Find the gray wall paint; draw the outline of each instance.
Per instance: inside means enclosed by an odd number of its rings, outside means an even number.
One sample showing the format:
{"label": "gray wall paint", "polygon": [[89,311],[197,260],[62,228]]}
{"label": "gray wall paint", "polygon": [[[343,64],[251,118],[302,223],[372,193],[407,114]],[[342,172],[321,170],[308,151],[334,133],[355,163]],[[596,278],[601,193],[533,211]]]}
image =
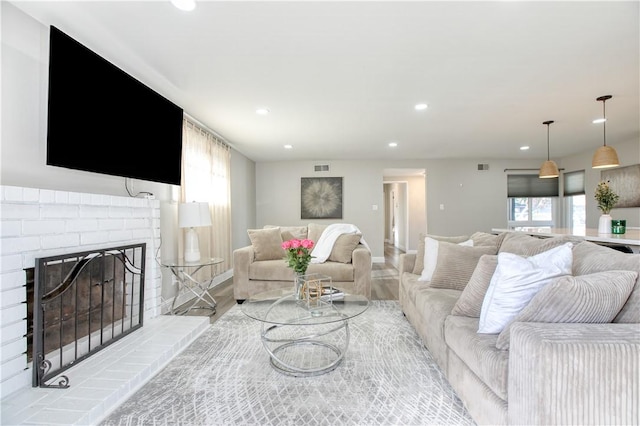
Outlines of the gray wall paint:
{"label": "gray wall paint", "polygon": [[233,151],[231,157],[231,191],[232,223],[232,245],[233,249],[239,248],[249,245],[250,241],[246,229],[255,228],[256,224],[256,183],[255,163],[240,153]]}
{"label": "gray wall paint", "polygon": [[[355,224],[362,231],[365,239],[372,249],[375,247],[374,256],[383,256],[384,224],[382,167],[379,163],[344,161],[331,161],[329,172],[314,172],[313,167],[316,162],[264,162],[256,164],[256,183],[257,227],[268,225],[306,225],[310,223],[321,223],[326,224],[338,222]],[[320,219],[312,220],[301,220],[300,191],[301,177],[343,177],[343,220]],[[372,209],[372,205],[378,205],[377,211]]]}

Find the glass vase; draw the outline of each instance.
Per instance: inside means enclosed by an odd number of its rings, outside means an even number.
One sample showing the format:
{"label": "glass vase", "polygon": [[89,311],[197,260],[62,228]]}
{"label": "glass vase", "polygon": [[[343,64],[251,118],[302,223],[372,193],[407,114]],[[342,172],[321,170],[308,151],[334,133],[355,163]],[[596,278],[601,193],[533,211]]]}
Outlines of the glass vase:
{"label": "glass vase", "polygon": [[306,273],[306,271],[302,272],[295,272],[294,270],[294,299],[297,300],[301,300],[305,297],[303,297],[303,292],[304,276]]}

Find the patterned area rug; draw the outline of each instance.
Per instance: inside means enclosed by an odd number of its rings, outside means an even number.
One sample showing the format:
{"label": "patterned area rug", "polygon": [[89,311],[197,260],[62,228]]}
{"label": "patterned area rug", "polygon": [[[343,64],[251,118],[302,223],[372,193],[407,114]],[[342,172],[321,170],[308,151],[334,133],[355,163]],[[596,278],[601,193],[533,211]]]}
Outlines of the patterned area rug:
{"label": "patterned area rug", "polygon": [[335,370],[323,375],[307,378],[291,377],[277,372],[271,367],[268,356],[260,340],[261,323],[247,317],[235,305],[163,370],[109,416],[102,424],[111,425],[474,425],[473,421],[410,325],[402,314],[397,301],[373,301],[365,313],[350,321],[351,340],[345,358]]}

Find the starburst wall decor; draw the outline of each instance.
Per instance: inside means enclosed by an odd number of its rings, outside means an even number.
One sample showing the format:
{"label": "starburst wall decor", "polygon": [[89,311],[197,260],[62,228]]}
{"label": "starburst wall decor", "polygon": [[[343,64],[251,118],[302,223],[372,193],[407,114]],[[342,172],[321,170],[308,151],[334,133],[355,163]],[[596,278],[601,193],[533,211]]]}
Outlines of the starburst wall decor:
{"label": "starburst wall decor", "polygon": [[301,178],[301,179],[301,219],[342,219],[343,187],[343,177]]}

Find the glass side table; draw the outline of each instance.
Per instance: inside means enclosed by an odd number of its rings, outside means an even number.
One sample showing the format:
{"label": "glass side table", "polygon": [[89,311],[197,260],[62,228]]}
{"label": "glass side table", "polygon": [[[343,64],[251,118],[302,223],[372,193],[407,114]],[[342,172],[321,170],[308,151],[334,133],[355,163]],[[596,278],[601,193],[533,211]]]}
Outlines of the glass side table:
{"label": "glass side table", "polygon": [[[183,315],[194,309],[209,309],[213,312],[209,316],[216,314],[216,301],[208,292],[215,277],[219,274],[217,270],[218,266],[225,261],[221,258],[203,258],[197,261],[191,262],[180,259],[175,259],[167,261],[161,261],[161,265],[170,269],[172,273],[176,278],[178,283],[178,294],[174,299],[171,308],[171,315]],[[178,296],[183,289],[189,290],[196,298],[191,305],[187,308],[177,312],[175,306]],[[204,280],[200,280],[195,277],[198,272],[204,268],[211,266],[211,272]],[[198,306],[198,302],[204,302],[204,305]]]}

